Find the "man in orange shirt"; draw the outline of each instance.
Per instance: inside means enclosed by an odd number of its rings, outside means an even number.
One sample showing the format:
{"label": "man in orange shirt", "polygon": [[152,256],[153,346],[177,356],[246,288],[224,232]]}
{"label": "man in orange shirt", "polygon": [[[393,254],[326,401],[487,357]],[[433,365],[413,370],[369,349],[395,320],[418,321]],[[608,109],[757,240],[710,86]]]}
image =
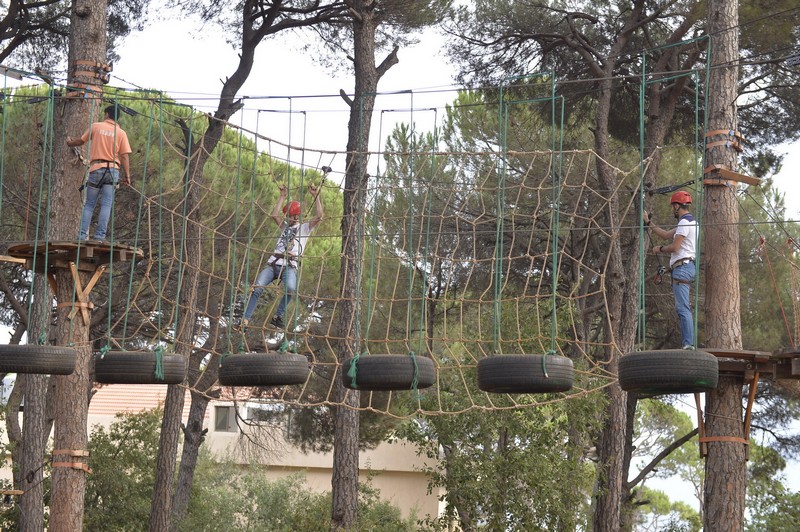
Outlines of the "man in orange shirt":
{"label": "man in orange shirt", "polygon": [[130,184],[129,155],[132,151],[126,133],[117,123],[119,110],[114,104],[104,108],[104,121],[95,123],[79,138],[66,137],[68,146],[77,147],[89,142],[89,173],[86,191],[86,201],[83,209],[79,239],[85,241],[88,237],[89,227],[98,198],[100,198],[100,209],[95,236],[96,240],[106,240],[107,228],[111,214],[116,188],[121,179],[122,184]]}

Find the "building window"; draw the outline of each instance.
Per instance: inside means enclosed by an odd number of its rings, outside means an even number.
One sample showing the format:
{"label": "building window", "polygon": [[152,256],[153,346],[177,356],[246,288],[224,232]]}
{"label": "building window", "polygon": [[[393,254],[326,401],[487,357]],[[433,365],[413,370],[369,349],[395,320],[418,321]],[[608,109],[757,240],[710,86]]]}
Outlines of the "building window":
{"label": "building window", "polygon": [[280,424],[286,422],[287,413],[284,405],[273,403],[268,403],[255,406],[256,407],[251,406],[247,408],[247,420],[256,424]]}
{"label": "building window", "polygon": [[237,428],[235,416],[235,408],[232,406],[215,406],[215,431],[220,432],[236,432]]}

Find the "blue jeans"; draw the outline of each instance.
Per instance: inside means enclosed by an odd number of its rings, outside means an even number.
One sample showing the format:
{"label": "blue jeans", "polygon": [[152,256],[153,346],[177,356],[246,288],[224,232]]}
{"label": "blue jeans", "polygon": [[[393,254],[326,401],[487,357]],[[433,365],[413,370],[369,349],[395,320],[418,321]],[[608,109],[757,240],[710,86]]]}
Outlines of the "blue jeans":
{"label": "blue jeans", "polygon": [[672,285],[682,340],[682,347],[687,346],[694,346],[694,332],[693,328],[694,324],[693,315],[690,303],[690,289],[695,277],[695,262],[691,262],[677,267],[672,270],[672,277],[673,281]]}
{"label": "blue jeans", "polygon": [[108,223],[110,219],[116,188],[120,175],[119,168],[102,168],[89,173],[86,191],[86,200],[81,219],[80,240],[87,240],[89,228],[98,197],[100,197],[100,207],[95,238],[100,240],[106,237]]}
{"label": "blue jeans", "polygon": [[277,316],[283,317],[286,308],[292,297],[296,295],[297,291],[298,277],[296,269],[288,265],[280,266],[269,265],[260,272],[256,280],[254,288],[249,298],[248,303],[243,318],[249,320],[254,312],[260,297],[265,287],[274,281],[279,278],[284,283],[285,289],[284,295],[280,300],[276,315]]}

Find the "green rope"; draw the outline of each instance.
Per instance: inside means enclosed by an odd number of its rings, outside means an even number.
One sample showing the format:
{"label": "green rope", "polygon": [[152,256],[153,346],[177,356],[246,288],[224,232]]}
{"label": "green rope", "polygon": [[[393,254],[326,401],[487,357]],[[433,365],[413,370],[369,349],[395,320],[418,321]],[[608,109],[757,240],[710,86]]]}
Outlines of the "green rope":
{"label": "green rope", "polygon": [[[365,224],[365,217],[356,208],[350,215],[356,217],[356,247],[354,259],[355,277],[358,281],[355,286],[354,303],[354,314],[355,322],[354,335],[355,345],[367,344],[369,337],[362,334],[362,309],[361,297],[363,285],[363,274],[364,246],[363,241],[366,235]],[[357,158],[357,166],[355,170],[357,177],[356,183],[357,193],[357,205],[364,208],[367,204],[365,186],[362,186],[362,180],[364,176],[368,177],[365,170],[367,154],[359,148]],[[364,123],[370,120],[370,116],[364,117],[364,99],[370,95],[374,100],[378,93],[372,93],[368,95],[363,95],[359,101],[359,137],[364,133]],[[360,147],[362,141],[358,141]],[[367,311],[369,317],[370,309]]]}
{"label": "green rope", "polygon": [[499,122],[500,132],[500,151],[498,181],[496,199],[497,215],[495,242],[495,255],[493,289],[493,313],[494,317],[493,334],[494,352],[501,353],[500,337],[501,331],[501,291],[503,256],[503,239],[505,204],[505,181],[507,166],[507,134],[508,108],[505,104],[504,87],[504,79],[500,86],[499,98],[500,112]]}
{"label": "green rope", "polygon": [[[298,334],[297,325],[299,321],[300,299],[299,294],[300,286],[302,286],[302,268],[298,266],[297,275],[297,290],[295,294],[295,303],[293,307],[292,319],[287,319],[286,335],[291,334],[293,343],[297,343]],[[302,200],[304,196],[306,171],[305,162],[305,157],[306,151],[305,147],[307,136],[307,115],[305,111],[299,111],[303,116],[302,144],[300,162],[300,182],[299,186],[300,192],[300,199]],[[322,193],[319,189],[310,207],[306,210],[310,213],[310,209],[315,207],[316,197]],[[297,222],[301,224],[304,222],[302,209]],[[292,120],[290,117],[290,125]]]}
{"label": "green rope", "polygon": [[[256,149],[256,154],[254,157],[253,169],[250,181],[249,196],[249,206],[247,226],[247,235],[245,249],[244,282],[243,293],[245,294],[244,305],[244,311],[248,305],[251,294],[251,289],[249,280],[250,262],[252,248],[251,247],[253,240],[253,229],[255,222],[255,214],[256,212],[255,205],[257,166],[256,167],[257,158],[257,146],[259,135],[255,135]],[[255,130],[259,131],[259,125],[261,110],[258,110],[256,116],[256,126]],[[236,285],[231,289],[236,292]]]}
{"label": "green rope", "polygon": [[[351,388],[358,389],[357,380],[357,363],[360,358],[361,354],[357,352],[354,357],[350,358],[350,366],[347,372],[347,376],[351,378]],[[369,354],[365,352],[364,354]]]}
{"label": "green rope", "polygon": [[[427,192],[426,211],[426,220],[425,237],[423,257],[429,257],[431,236],[432,210],[434,177],[437,167],[436,163],[437,161],[436,152],[438,149],[438,109],[434,109],[434,119],[433,136],[431,144],[429,180]],[[426,340],[428,340],[426,323],[428,319],[433,319],[433,316],[427,316],[427,309],[426,302],[428,295],[429,282],[427,269],[423,269],[422,296],[421,301],[420,324],[420,331],[419,350],[422,351],[427,347]],[[434,261],[430,261],[431,273],[433,272]],[[430,339],[432,345],[433,340]]]}
{"label": "green rope", "polygon": [[285,354],[290,348],[291,347],[289,341],[288,341],[286,332],[284,332],[284,335],[281,344],[278,349],[277,351],[282,354]]}
{"label": "green rope", "polygon": [[[44,188],[45,182],[52,182],[53,175],[52,166],[52,161],[55,115],[54,107],[55,97],[54,87],[51,85],[48,90],[47,106],[42,147],[43,156],[39,187],[39,199],[44,196]],[[37,271],[36,264],[39,252],[39,241],[41,233],[45,235],[44,265],[43,271],[48,271],[50,240],[48,236],[51,230],[50,222],[52,206],[52,194],[48,193],[45,211],[45,219],[43,232],[40,224],[42,214],[41,207],[37,206],[36,225],[34,231],[34,253],[32,271]],[[42,321],[41,330],[47,330],[47,312],[43,312],[41,317]],[[70,322],[68,338],[72,340],[72,322]],[[73,305],[77,293],[73,290]],[[44,291],[46,295],[48,289],[46,287]],[[46,279],[43,275],[40,279]]]}
{"label": "green rope", "polygon": [[[494,281],[494,346],[496,353],[501,353],[502,281],[504,250],[505,195],[508,161],[508,152],[507,137],[510,106],[516,104],[529,104],[549,102],[551,106],[551,160],[550,165],[552,194],[551,220],[552,240],[551,274],[552,282],[550,353],[556,353],[557,323],[558,242],[560,209],[561,179],[563,168],[563,148],[564,98],[560,97],[561,102],[560,127],[560,137],[556,136],[556,114],[555,73],[547,72],[511,76],[503,79],[500,85],[499,100],[500,112],[499,135],[500,150],[498,176],[496,242]],[[505,83],[520,79],[528,79],[533,80],[539,78],[549,80],[550,93],[547,97],[518,100],[507,100],[504,91]],[[546,357],[542,357],[542,364],[546,375]],[[557,138],[561,139],[556,151]]]}
{"label": "green rope", "polygon": [[[559,264],[558,255],[560,219],[561,186],[563,167],[563,140],[565,103],[562,95],[560,108],[561,112],[559,126],[560,138],[556,159],[557,168],[551,168],[551,175],[553,194],[553,202],[551,214],[552,236],[552,256],[551,275],[552,279],[551,322],[550,353],[556,354],[556,342],[558,329],[557,324],[557,297]],[[551,154],[556,152],[556,111],[555,78],[554,74],[551,78],[551,129],[552,133]],[[548,356],[544,356],[542,359],[543,373],[547,379],[546,361]]]}
{"label": "green rope", "polygon": [[[378,229],[377,210],[375,207],[378,197],[379,184],[378,181],[381,176],[381,158],[378,158],[376,163],[374,195],[372,201],[370,202],[373,206],[371,213],[372,220],[371,224],[372,234],[369,239],[370,243],[370,254],[369,281],[367,292],[367,302],[365,330],[364,338],[369,338],[372,319],[375,271],[376,251],[378,244],[377,227]],[[385,110],[381,110],[379,121],[378,135],[378,139],[382,138],[383,119]],[[366,228],[364,232],[366,239]]]}
{"label": "green rope", "polygon": [[[158,107],[159,115],[158,119],[159,129],[159,158],[158,162],[159,168],[159,177],[157,191],[159,203],[163,197],[164,190],[164,108],[163,93],[159,95]],[[163,261],[159,259],[163,256],[163,213],[164,209],[158,208],[157,213],[158,226],[157,255],[159,258],[157,265],[157,287],[164,287]],[[157,301],[156,305],[157,311],[157,331],[162,332],[163,318],[162,297],[157,297]]]}
{"label": "green rope", "polygon": [[156,380],[164,381],[163,357],[164,350],[161,346],[157,346],[154,352],[155,354],[155,367],[154,376]]}
{"label": "green rope", "polygon": [[[92,98],[88,119],[89,117],[87,128],[91,133],[91,127],[94,120],[98,98]],[[89,167],[88,164],[83,168],[83,179],[84,189],[87,189],[86,185],[88,182],[88,173]],[[89,134],[86,147],[87,161],[91,152],[92,136],[93,135]],[[81,263],[81,254],[84,248],[79,244],[77,251],[76,262]],[[72,295],[72,304],[75,305],[77,298],[77,291],[75,286],[73,286]],[[70,320],[68,336],[71,340],[73,336],[74,330],[72,321]],[[83,206],[85,202],[85,198],[82,194],[80,205]],[[111,317],[109,313],[109,325]],[[112,212],[112,219],[113,217],[113,210]],[[79,218],[79,225],[80,223],[80,216]]]}
{"label": "green rope", "polygon": [[[192,158],[191,153],[193,141],[193,125],[194,113],[190,107],[189,114],[188,131],[186,147],[186,162],[184,170],[184,197],[188,198],[191,179],[190,175]],[[183,201],[183,210],[181,218],[183,222],[181,227],[182,232],[180,250],[178,257],[178,263],[183,265],[184,259],[185,239],[187,238],[188,224],[188,201]],[[179,268],[176,290],[176,294],[181,294],[184,272],[184,268]],[[179,330],[178,324],[179,316],[179,304],[173,310],[173,327],[176,332]]]}
{"label": "green rope", "polygon": [[[414,218],[417,213],[416,210],[416,192],[414,188],[414,160],[416,143],[415,132],[415,123],[413,119],[413,92],[411,92],[410,109],[410,128],[409,133],[410,141],[409,145],[408,176],[406,176],[408,184],[408,240],[408,292],[406,320],[406,341],[409,345],[405,346],[410,350],[410,334],[412,330],[412,317],[413,299],[411,296],[413,293],[413,285],[416,268],[415,264],[417,259],[413,249],[414,245]],[[420,337],[424,336],[424,329],[421,329]],[[421,303],[424,310],[424,296]]]}
{"label": "green rope", "polygon": [[[647,80],[647,53],[706,40],[706,52],[710,57],[711,49],[711,36],[703,36],[647,50],[642,53],[641,79],[639,93],[639,130],[640,172],[639,195],[639,213],[644,212],[645,152],[645,94],[650,83],[659,83],[688,76],[695,84],[699,85],[698,72],[694,70],[667,77],[659,77],[651,81]],[[698,228],[702,226],[702,201],[703,190],[700,184],[705,160],[705,134],[708,117],[704,116],[702,139],[700,135],[700,114],[701,110],[699,97],[700,87],[695,92],[695,148],[694,191],[696,223]],[[647,250],[645,244],[647,233],[641,216],[638,229],[639,237],[639,287],[637,317],[637,343],[640,350],[645,348],[646,338],[646,260]],[[699,284],[701,238],[702,232],[697,230],[695,266],[695,301],[693,317],[695,336],[694,341],[697,345],[698,335]],[[706,61],[704,85],[707,89],[710,75],[710,65]],[[708,91],[705,90],[703,109],[708,109]],[[684,185],[674,188],[666,188],[664,192],[679,189]],[[703,151],[698,155],[698,149]]]}
{"label": "green rope", "polygon": [[419,368],[414,351],[409,351],[409,355],[411,358],[414,368],[414,376],[413,376],[410,389],[416,391],[418,390],[419,378]]}
{"label": "green rope", "polygon": [[[109,245],[111,250],[109,262],[108,294],[110,299],[113,293],[114,271],[115,264],[113,258],[114,257],[113,250],[115,243],[115,228],[114,217],[116,200],[111,203],[110,222],[110,230]],[[112,313],[108,311],[106,320],[107,322],[106,326],[108,331],[107,342],[111,342],[111,334],[113,319]],[[115,116],[118,117],[119,109],[119,94],[115,91],[113,103],[115,111]],[[113,146],[116,146],[118,123],[116,119],[117,126],[113,130]],[[114,156],[119,156],[114,149]],[[130,292],[128,296],[128,301],[130,301]],[[134,270],[131,267],[131,276]],[[124,320],[127,320],[127,312]],[[128,176],[129,180],[131,176]]]}
{"label": "green rope", "polygon": [[[228,326],[226,329],[226,339],[228,351],[232,348],[233,341],[232,328],[234,317],[234,312],[236,293],[236,277],[234,273],[230,288],[228,316]],[[243,112],[240,119],[239,138],[237,148],[237,166],[235,180],[235,202],[237,206],[239,205],[241,190],[241,161],[242,157],[243,123]],[[237,239],[235,233],[231,242],[232,250],[229,265],[231,270],[235,269],[238,263],[237,258]],[[255,136],[256,147],[254,151],[251,179],[255,175],[257,155],[257,145],[258,135]],[[239,223],[239,209],[235,208],[233,224],[234,231],[238,231]]]}
{"label": "green rope", "polygon": [[[698,228],[702,227],[704,196],[704,188],[700,186],[701,178],[705,167],[706,145],[706,138],[705,134],[708,130],[708,113],[703,113],[703,131],[702,140],[698,142],[696,132],[696,139],[695,146],[702,151],[702,158],[696,156],[695,161],[701,161],[700,166],[696,165],[695,193],[697,200],[697,206],[695,210],[698,230],[697,234],[695,265],[695,295],[693,319],[694,339],[695,346],[699,345],[698,313],[700,308],[699,297],[699,286],[701,266],[702,232]],[[695,94],[695,116],[696,124],[699,124],[699,89]],[[710,61],[706,61],[704,84],[707,89],[710,77]],[[706,55],[710,57],[712,49],[712,36],[708,36]],[[708,90],[704,90],[703,109],[708,110]]]}
{"label": "green rope", "polygon": [[[640,218],[639,229],[639,285],[637,319],[637,343],[643,350],[646,340],[646,275],[645,264],[646,260],[645,237],[646,233],[642,214]],[[639,95],[639,125],[640,159],[639,206],[639,213],[644,213],[644,190],[645,168],[645,140],[644,136],[645,126],[644,118],[646,83],[646,70],[647,54],[642,53],[642,71]]]}

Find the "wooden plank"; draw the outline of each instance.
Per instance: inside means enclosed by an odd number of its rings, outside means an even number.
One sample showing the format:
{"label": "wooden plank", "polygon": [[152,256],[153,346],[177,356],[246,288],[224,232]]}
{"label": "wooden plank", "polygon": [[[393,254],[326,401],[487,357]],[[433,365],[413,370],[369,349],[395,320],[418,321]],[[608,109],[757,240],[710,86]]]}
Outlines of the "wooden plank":
{"label": "wooden plank", "polygon": [[8,256],[9,255],[0,255],[0,261],[15,263],[20,264],[24,264],[27,262],[24,258]]}
{"label": "wooden plank", "polygon": [[767,362],[771,357],[771,353],[765,351],[743,350],[716,348],[702,348],[698,351],[706,352],[720,358],[732,358],[744,360],[750,360],[758,362]]}
{"label": "wooden plank", "polygon": [[[719,164],[714,164],[704,169],[704,174],[716,174],[711,176],[712,178],[718,175],[718,179],[725,179],[733,181],[740,182],[756,186],[760,185],[761,179],[749,176],[732,171]],[[703,183],[712,185],[716,183],[707,179]]]}

